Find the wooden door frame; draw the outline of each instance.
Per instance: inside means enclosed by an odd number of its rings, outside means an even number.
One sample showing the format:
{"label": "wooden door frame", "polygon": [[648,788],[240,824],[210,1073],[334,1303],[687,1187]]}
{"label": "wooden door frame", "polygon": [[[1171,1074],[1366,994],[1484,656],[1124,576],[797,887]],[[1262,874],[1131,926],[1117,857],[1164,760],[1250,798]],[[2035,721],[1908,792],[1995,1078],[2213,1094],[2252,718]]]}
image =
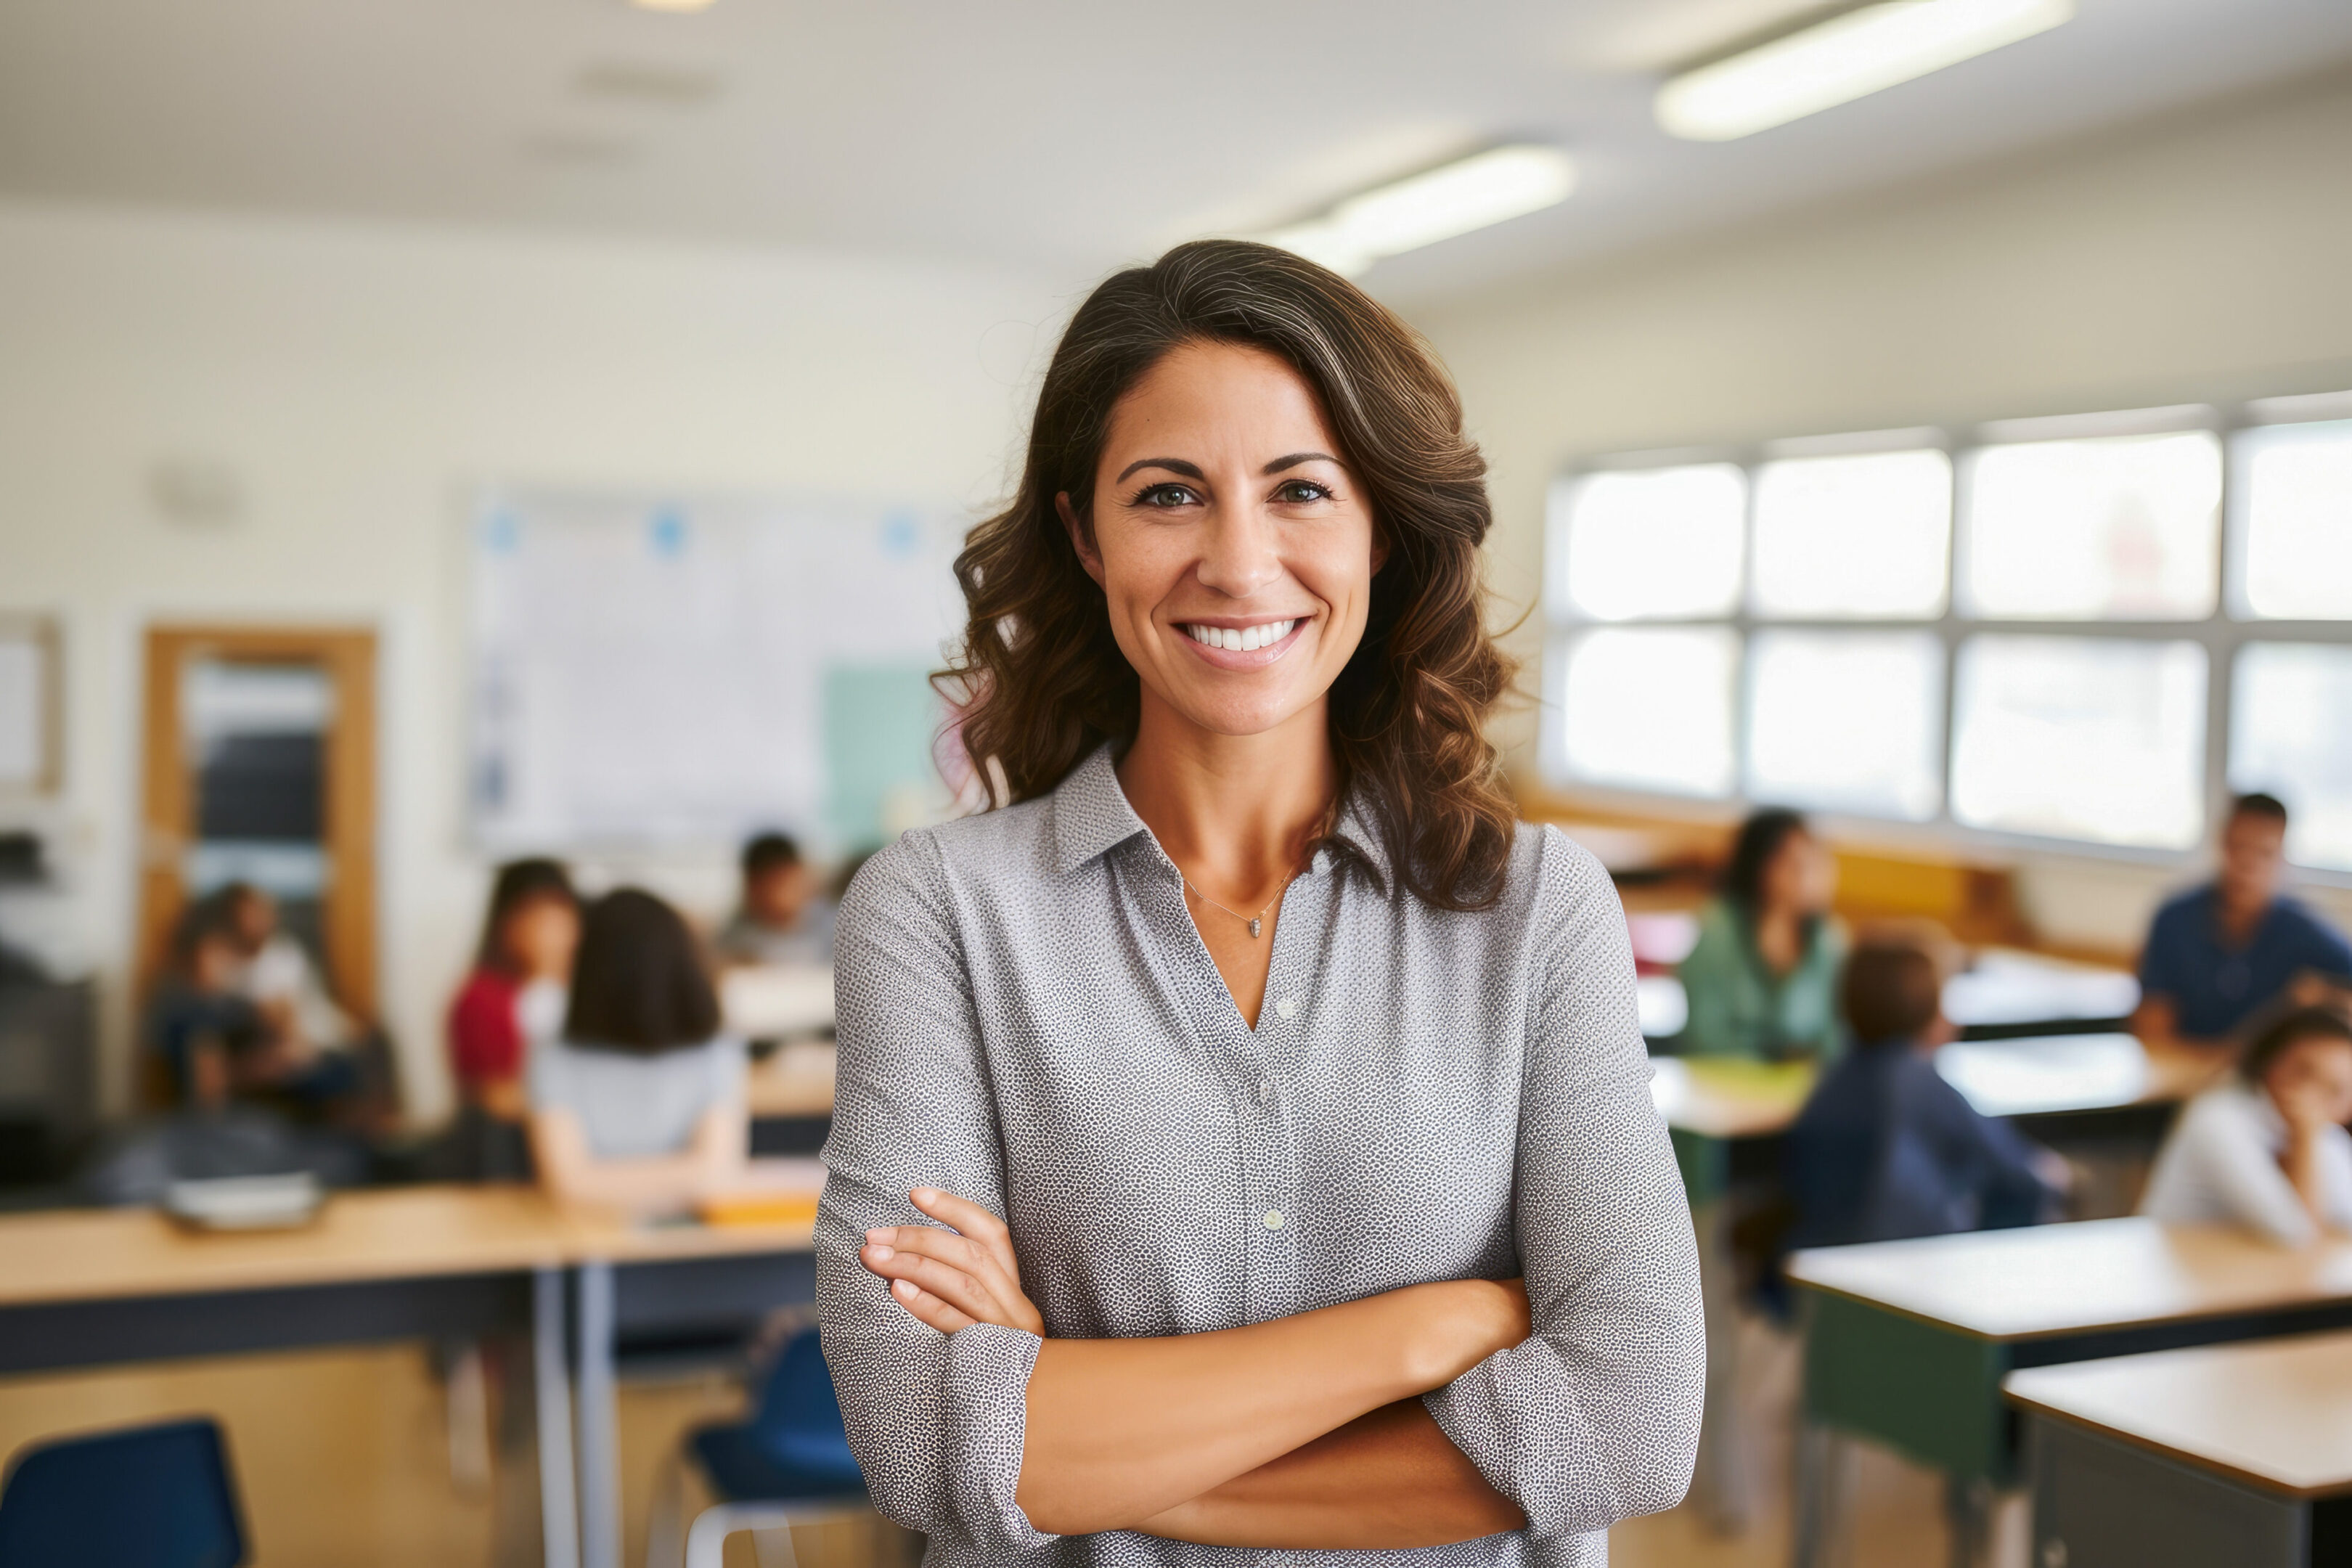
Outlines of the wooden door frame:
{"label": "wooden door frame", "polygon": [[366,627],[203,624],[152,624],[145,632],[143,746],[140,869],[140,949],[144,974],[153,975],[185,895],[182,870],[194,824],[193,771],[185,753],[180,673],[193,658],[212,658],[233,662],[315,664],[326,672],[335,694],[324,765],[323,841],[332,870],[320,911],[327,973],[338,1003],[360,1019],[378,1017],[376,923],[376,631]]}

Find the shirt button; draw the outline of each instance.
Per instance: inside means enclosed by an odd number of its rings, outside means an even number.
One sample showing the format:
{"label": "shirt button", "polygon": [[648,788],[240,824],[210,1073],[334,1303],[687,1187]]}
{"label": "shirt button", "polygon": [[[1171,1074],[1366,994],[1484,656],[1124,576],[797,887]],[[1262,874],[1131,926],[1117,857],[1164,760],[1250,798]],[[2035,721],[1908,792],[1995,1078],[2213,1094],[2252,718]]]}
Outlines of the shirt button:
{"label": "shirt button", "polygon": [[1263,1225],[1269,1230],[1279,1230],[1286,1222],[1281,1211],[1269,1209],[1263,1217]]}
{"label": "shirt button", "polygon": [[1294,1016],[1298,1009],[1298,1000],[1294,996],[1285,996],[1276,1003],[1276,1012],[1280,1017],[1286,1020]]}

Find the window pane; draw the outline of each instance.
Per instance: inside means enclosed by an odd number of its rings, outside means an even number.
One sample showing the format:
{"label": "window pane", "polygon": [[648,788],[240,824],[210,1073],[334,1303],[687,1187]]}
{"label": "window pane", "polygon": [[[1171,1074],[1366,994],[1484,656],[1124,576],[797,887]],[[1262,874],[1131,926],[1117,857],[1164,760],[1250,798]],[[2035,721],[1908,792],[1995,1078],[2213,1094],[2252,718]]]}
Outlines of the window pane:
{"label": "window pane", "polygon": [[1559,768],[1570,777],[1595,783],[1711,795],[1729,794],[1733,781],[1733,704],[1738,650],[1736,635],[1723,627],[1596,630],[1577,637],[1564,647],[1559,678],[1555,683]]}
{"label": "window pane", "polygon": [[1594,474],[1578,480],[1568,492],[1556,610],[1603,620],[1724,615],[1734,609],[1739,594],[1746,483],[1740,468],[1727,463],[1662,469]]}
{"label": "window pane", "polygon": [[2242,647],[2235,658],[2228,774],[2233,790],[2268,790],[2290,805],[2289,855],[2301,864],[2352,870],[2352,647],[2254,642]]}
{"label": "window pane", "polygon": [[1941,613],[1946,597],[1952,474],[1948,456],[1934,449],[1774,461],[1762,466],[1757,477],[1755,534],[1755,606],[1761,615],[1797,616],[1934,617]]}
{"label": "window pane", "polygon": [[1956,675],[1952,806],[1955,818],[1972,826],[2124,845],[2187,848],[2201,836],[2206,662],[2204,649],[2193,643],[2081,637],[1980,636],[1963,645]]}
{"label": "window pane", "polygon": [[2165,435],[2027,443],[1982,448],[1972,457],[1963,553],[1969,607],[1979,616],[2024,618],[2200,618],[2210,613],[2216,601],[2221,466],[2219,440],[2207,431]]}
{"label": "window pane", "polygon": [[2244,589],[2248,610],[2259,617],[2315,619],[2352,617],[2352,420],[2268,427],[2244,432],[2239,438],[2245,489]]}
{"label": "window pane", "polygon": [[1874,634],[1774,631],[1756,633],[1749,646],[1747,759],[1748,794],[1753,798],[1916,820],[1932,817],[1939,803],[1944,654],[1937,639],[1926,633]]}

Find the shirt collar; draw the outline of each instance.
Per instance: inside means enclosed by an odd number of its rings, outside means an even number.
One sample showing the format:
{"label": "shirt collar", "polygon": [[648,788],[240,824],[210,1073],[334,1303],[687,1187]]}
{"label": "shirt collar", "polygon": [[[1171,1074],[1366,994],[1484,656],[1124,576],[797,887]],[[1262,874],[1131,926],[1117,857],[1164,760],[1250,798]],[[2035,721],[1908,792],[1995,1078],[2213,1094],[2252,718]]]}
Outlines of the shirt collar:
{"label": "shirt collar", "polygon": [[[1052,794],[1056,869],[1065,876],[1118,846],[1149,830],[1129,802],[1116,774],[1111,745],[1106,742],[1074,767]],[[1330,838],[1318,851],[1307,869],[1317,875],[1328,874],[1339,856],[1352,858],[1370,872],[1385,896],[1391,889],[1391,865],[1383,837],[1358,792],[1352,793]]]}

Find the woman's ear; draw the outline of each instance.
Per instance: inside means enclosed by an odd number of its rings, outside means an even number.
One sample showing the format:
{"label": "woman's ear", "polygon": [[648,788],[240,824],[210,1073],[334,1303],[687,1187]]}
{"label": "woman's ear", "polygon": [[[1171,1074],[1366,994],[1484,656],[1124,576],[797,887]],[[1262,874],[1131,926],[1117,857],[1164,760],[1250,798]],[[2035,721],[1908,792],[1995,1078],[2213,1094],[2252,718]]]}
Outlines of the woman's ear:
{"label": "woman's ear", "polygon": [[1371,574],[1376,576],[1383,568],[1390,554],[1390,546],[1385,531],[1375,522],[1373,526],[1370,554]]}
{"label": "woman's ear", "polygon": [[1094,545],[1089,530],[1077,516],[1066,490],[1055,495],[1055,507],[1083,568],[1100,587],[1103,584],[1104,574],[1099,556]]}

